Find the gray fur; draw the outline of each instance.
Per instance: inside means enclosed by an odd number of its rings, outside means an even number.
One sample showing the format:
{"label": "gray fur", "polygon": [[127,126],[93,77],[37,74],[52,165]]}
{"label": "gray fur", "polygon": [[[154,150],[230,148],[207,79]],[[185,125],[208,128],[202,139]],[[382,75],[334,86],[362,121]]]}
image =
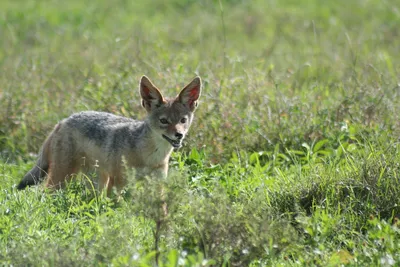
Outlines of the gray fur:
{"label": "gray fur", "polygon": [[115,133],[114,134],[114,138],[118,139],[119,136],[123,136],[129,139],[137,137],[137,130],[145,123],[142,121],[138,121],[128,118],[104,112],[90,111],[86,111],[78,113],[72,115],[67,119],[65,120],[65,124],[72,128],[76,129],[89,139],[95,141],[99,145],[103,145],[111,132]]}

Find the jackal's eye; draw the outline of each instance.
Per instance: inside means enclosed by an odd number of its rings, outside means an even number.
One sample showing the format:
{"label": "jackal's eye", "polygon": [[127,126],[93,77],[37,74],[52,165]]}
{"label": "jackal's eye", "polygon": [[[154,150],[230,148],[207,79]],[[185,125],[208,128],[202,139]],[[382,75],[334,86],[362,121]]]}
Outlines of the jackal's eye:
{"label": "jackal's eye", "polygon": [[182,123],[186,123],[187,122],[187,118],[183,118],[179,121]]}
{"label": "jackal's eye", "polygon": [[161,124],[168,124],[168,120],[164,118],[161,118],[160,121]]}

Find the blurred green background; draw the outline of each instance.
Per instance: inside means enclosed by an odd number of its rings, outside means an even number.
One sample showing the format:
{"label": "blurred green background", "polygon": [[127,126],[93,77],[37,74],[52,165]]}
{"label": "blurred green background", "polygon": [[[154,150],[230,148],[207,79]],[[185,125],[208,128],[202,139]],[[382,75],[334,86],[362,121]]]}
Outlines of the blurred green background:
{"label": "blurred green background", "polygon": [[370,0],[354,1],[150,1],[3,1],[0,5],[1,33],[0,64],[1,103],[0,108],[0,149],[6,158],[24,157],[29,152],[37,151],[45,136],[57,121],[79,110],[102,110],[143,119],[137,87],[140,76],[146,74],[167,94],[173,95],[196,74],[204,79],[204,90],[200,107],[187,146],[207,147],[211,157],[218,159],[229,157],[232,149],[255,150],[266,150],[278,143],[288,146],[298,146],[302,143],[327,138],[335,139],[343,124],[352,124],[357,129],[398,132],[399,110],[398,66],[399,8],[391,1]]}

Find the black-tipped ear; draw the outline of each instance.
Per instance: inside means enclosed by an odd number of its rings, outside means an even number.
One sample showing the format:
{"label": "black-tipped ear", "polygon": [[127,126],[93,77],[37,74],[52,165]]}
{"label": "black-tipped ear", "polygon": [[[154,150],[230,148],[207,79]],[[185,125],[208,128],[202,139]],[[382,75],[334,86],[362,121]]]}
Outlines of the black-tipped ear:
{"label": "black-tipped ear", "polygon": [[197,106],[197,102],[201,94],[201,81],[200,77],[196,77],[181,91],[178,97],[179,101],[186,106],[192,111],[194,111]]}
{"label": "black-tipped ear", "polygon": [[140,94],[142,98],[142,106],[149,112],[156,107],[159,107],[164,101],[164,99],[158,88],[150,81],[150,79],[143,75],[140,81]]}

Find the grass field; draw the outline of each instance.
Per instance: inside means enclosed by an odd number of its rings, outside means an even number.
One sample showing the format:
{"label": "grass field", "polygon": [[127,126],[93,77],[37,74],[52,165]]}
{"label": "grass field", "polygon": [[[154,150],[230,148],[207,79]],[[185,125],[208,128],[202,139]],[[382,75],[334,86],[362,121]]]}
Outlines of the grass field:
{"label": "grass field", "polygon": [[[325,1],[313,0],[195,1],[191,0],[151,1],[26,0],[22,1],[2,0],[0,7],[0,266],[155,266],[215,266],[400,266],[400,63],[399,45],[400,31],[400,5],[395,1],[383,0]],[[36,154],[47,135],[57,122],[75,112],[86,110],[106,111],[135,118],[144,118],[145,112],[140,105],[138,81],[144,73],[168,95],[173,95],[196,75],[201,75],[204,85],[200,104],[184,147],[173,154],[170,164],[170,175],[166,181],[132,181],[123,199],[108,198],[83,186],[84,176],[66,190],[50,193],[40,186],[17,192],[15,186],[34,163]],[[156,191],[161,182],[165,186],[169,212],[159,232],[154,231],[160,218],[160,198]]]}

